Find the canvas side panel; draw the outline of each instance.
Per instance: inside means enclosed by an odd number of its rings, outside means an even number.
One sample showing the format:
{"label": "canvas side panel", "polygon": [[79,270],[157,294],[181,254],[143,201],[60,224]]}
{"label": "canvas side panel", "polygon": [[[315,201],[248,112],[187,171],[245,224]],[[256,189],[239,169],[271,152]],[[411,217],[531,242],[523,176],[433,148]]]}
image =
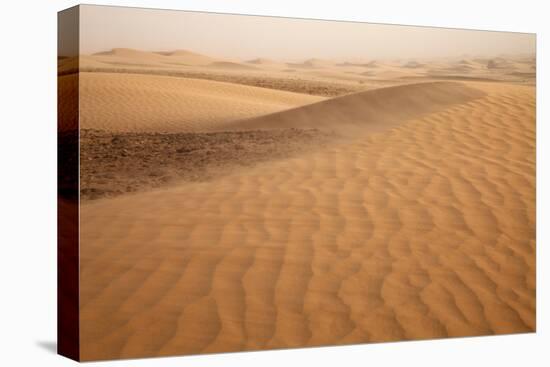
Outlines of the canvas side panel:
{"label": "canvas side panel", "polygon": [[57,337],[59,354],[75,360],[80,360],[79,329],[79,179],[79,132],[78,128],[79,110],[79,76],[78,72],[79,62],[79,7],[74,7],[58,13],[58,167],[58,282]]}

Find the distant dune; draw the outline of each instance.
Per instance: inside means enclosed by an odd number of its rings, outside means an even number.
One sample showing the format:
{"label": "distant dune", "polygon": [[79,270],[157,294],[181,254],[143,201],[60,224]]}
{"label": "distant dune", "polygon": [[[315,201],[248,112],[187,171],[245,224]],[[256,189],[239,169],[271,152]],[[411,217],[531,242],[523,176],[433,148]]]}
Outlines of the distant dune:
{"label": "distant dune", "polygon": [[494,59],[492,59],[487,62],[487,68],[490,69],[505,69],[514,68],[514,64],[504,59],[498,58]]}
{"label": "distant dune", "polygon": [[433,71],[440,72],[444,72],[450,74],[456,75],[457,74],[467,74],[479,69],[469,64],[461,63],[457,63],[459,64],[451,65],[437,69],[432,69]]}
{"label": "distant dune", "polygon": [[426,66],[425,65],[416,61],[410,61],[402,65],[402,67],[407,68],[415,69],[416,68],[420,68],[424,66]]}
{"label": "distant dune", "polygon": [[378,62],[373,60],[374,61],[371,61],[364,65],[365,67],[370,68],[375,68],[379,67],[379,63]]}
{"label": "distant dune", "polygon": [[254,66],[268,71],[275,70],[283,71],[289,67],[286,63],[273,60],[265,58],[257,58],[255,59],[247,60],[246,63],[250,65],[254,65]]}
{"label": "distant dune", "polygon": [[372,60],[371,62],[365,63],[346,62],[344,62],[336,64],[336,66],[341,67],[369,67],[373,62]]}
{"label": "distant dune", "polygon": [[224,61],[216,61],[218,62],[213,62],[208,65],[209,66],[215,68],[227,69],[232,70],[257,70],[257,68],[253,66],[248,65],[241,63],[232,62]]}
{"label": "distant dune", "polygon": [[469,60],[463,59],[459,61],[458,64],[462,65],[466,65],[470,66],[473,65],[473,62]]}
{"label": "distant dune", "polygon": [[[383,86],[404,84],[402,80],[433,76],[436,80],[449,76],[450,81],[460,77],[470,80],[498,80],[528,84],[535,84],[535,78],[524,73],[532,72],[535,68],[535,58],[523,55],[515,57],[469,58],[424,61],[420,62],[413,60],[372,60],[368,62],[358,62],[312,58],[299,62],[292,62],[283,59],[275,61],[267,58],[258,58],[246,60],[227,59],[183,49],[170,51],[147,51],[124,48],[117,48],[91,55],[81,55],[79,61],[74,58],[58,60],[60,73],[75,73],[79,64],[82,71],[95,72],[124,72],[152,74],[193,76],[198,78],[213,79],[286,90],[292,90],[327,96],[334,96],[366,89],[378,88]],[[274,78],[279,81],[273,83]]]}
{"label": "distant dune", "polygon": [[217,61],[217,59],[211,57],[196,53],[186,50],[175,50],[177,51],[165,52],[160,53],[170,58],[168,61],[164,60],[164,62],[168,62],[172,63],[176,62],[181,64],[194,66],[197,65],[207,65]]}
{"label": "distant dune", "polygon": [[112,56],[122,58],[132,59],[136,60],[160,62],[165,59],[163,56],[153,52],[143,51],[134,49],[124,48],[116,48],[109,51],[99,52],[94,54],[93,56]]}
{"label": "distant dune", "polygon": [[111,50],[97,53],[84,56],[91,63],[96,62],[110,64],[115,64],[132,66],[133,65],[139,66],[160,67],[164,65],[203,66],[224,60],[218,59],[190,51],[186,50],[162,51],[155,52],[151,51],[147,51],[125,48],[116,48]]}
{"label": "distant dune", "polygon": [[287,63],[288,67],[293,68],[315,69],[318,68],[326,68],[331,67],[336,65],[332,62],[327,60],[312,58],[300,63]]}
{"label": "distant dune", "polygon": [[154,53],[134,49],[126,48],[115,48],[113,49],[94,53],[93,55],[98,56],[113,56],[134,57],[153,57]]}
{"label": "distant dune", "polygon": [[274,61],[269,59],[263,58],[255,58],[257,59],[248,60],[247,63],[259,65],[269,65],[276,64],[278,63]]}

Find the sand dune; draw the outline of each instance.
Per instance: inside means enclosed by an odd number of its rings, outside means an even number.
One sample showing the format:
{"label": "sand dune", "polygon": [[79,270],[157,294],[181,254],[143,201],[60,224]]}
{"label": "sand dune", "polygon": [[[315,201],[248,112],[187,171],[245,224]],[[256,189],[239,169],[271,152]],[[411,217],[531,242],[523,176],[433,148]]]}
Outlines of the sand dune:
{"label": "sand dune", "polygon": [[188,67],[197,66],[205,66],[214,63],[228,61],[185,50],[162,51],[156,52],[139,50],[127,48],[116,48],[111,50],[97,53],[90,55],[82,55],[83,59],[83,66],[89,66],[114,65],[137,66],[147,66],[152,68],[176,66]]}
{"label": "sand dune", "polygon": [[108,131],[174,132],[196,131],[198,128],[206,130],[213,126],[217,126],[239,119],[256,116],[315,102],[324,99],[320,97],[276,90],[214,81],[163,76],[113,73],[92,73],[80,72],[80,101],[81,115],[80,126],[84,129],[98,129]]}
{"label": "sand dune", "polygon": [[163,62],[168,63],[177,63],[185,65],[207,65],[212,63],[218,61],[217,59],[207,56],[186,50],[174,50],[176,51],[164,52],[160,53],[163,55],[168,56],[168,60],[163,60]]}
{"label": "sand dune", "polygon": [[459,61],[458,64],[465,65],[471,65],[469,66],[473,65],[473,62],[469,60],[465,59],[463,59]]}
{"label": "sand dune", "polygon": [[235,61],[214,58],[187,50],[162,51],[158,52],[145,51],[126,48],[116,48],[109,51],[100,52],[92,55],[85,55],[83,66],[98,66],[98,64],[130,66],[147,66],[152,68],[157,67],[170,67],[179,66],[186,67],[198,66],[236,70],[255,70],[256,68],[248,64]]}
{"label": "sand dune", "polygon": [[267,64],[274,63],[274,61],[270,59],[264,58],[257,58],[246,61],[249,63],[256,64]]}
{"label": "sand dune", "polygon": [[455,63],[449,63],[449,65],[446,65],[442,66],[442,69],[446,69],[451,71],[460,72],[469,72],[477,70],[482,70],[481,66],[467,60],[461,60]]}
{"label": "sand dune", "polygon": [[336,64],[328,60],[319,59],[315,58],[310,58],[312,59],[308,59],[303,62],[299,63],[287,63],[288,67],[295,68],[303,68],[307,69],[324,68],[331,67],[335,65]]}
{"label": "sand dune", "polygon": [[510,69],[515,68],[514,64],[512,63],[507,60],[500,58],[495,58],[497,59],[492,59],[487,62],[487,69]]}
{"label": "sand dune", "polygon": [[257,58],[255,59],[254,59],[246,61],[248,63],[258,65],[266,65],[281,64],[277,62],[266,58]]}
{"label": "sand dune", "polygon": [[283,71],[280,73],[258,73],[254,72],[222,69],[208,68],[201,67],[196,69],[181,69],[126,67],[96,66],[92,66],[87,61],[84,65],[80,64],[80,73],[107,73],[126,74],[155,75],[184,78],[211,80],[256,87],[279,90],[324,97],[332,97],[351,93],[367,89],[349,77],[350,80],[329,80],[326,78],[314,77],[304,78],[295,74],[289,75],[289,71]]}
{"label": "sand dune", "polygon": [[374,60],[372,61],[371,61],[366,64],[365,63],[365,67],[370,68],[375,68],[379,67],[379,62],[378,62]]}
{"label": "sand dune", "polygon": [[483,92],[460,83],[444,82],[431,82],[406,85],[377,89],[339,97],[293,109],[243,121],[237,121],[231,124],[223,125],[222,129],[244,130],[290,128],[314,128],[354,134],[358,130],[362,131],[375,132],[389,129],[408,120],[455,104],[464,103],[483,96]]}
{"label": "sand dune", "polygon": [[360,63],[348,62],[344,62],[340,63],[337,63],[336,66],[341,67],[349,68],[350,67],[362,67],[360,68],[366,67],[370,64],[369,63],[365,64]]}
{"label": "sand dune", "polygon": [[360,73],[368,72],[374,77],[379,80],[383,80],[389,82],[398,80],[403,77],[418,76],[425,77],[426,65],[422,65],[414,63],[405,62],[405,63],[400,62],[376,61],[372,61],[365,64]]}
{"label": "sand dune", "polygon": [[253,66],[240,63],[224,61],[218,61],[208,64],[209,67],[226,69],[235,70],[256,70],[257,68]]}
{"label": "sand dune", "polygon": [[425,65],[416,61],[410,61],[402,65],[402,67],[407,68],[415,69],[417,68],[421,68],[425,66]]}
{"label": "sand dune", "polygon": [[[485,83],[429,83],[382,89],[346,96],[239,123],[240,128],[252,128],[252,121],[264,128],[319,124],[330,130],[349,118],[357,128],[353,137],[295,157],[261,164],[211,181],[181,184],[155,191],[84,203],[81,208],[81,337],[82,359],[121,358],[400,340],[535,331],[535,100],[534,87]],[[100,128],[143,129],[146,115],[157,128],[165,120],[193,128],[197,118],[212,127],[229,98],[237,115],[309,103],[306,97],[221,83],[203,88],[205,81],[169,79],[153,76],[83,75],[84,111],[100,116]],[[392,129],[372,129],[379,121],[392,122]],[[149,113],[145,106],[152,101],[165,104]],[[182,116],[192,110],[199,110],[187,121]],[[183,82],[188,95],[175,88]],[[186,106],[185,98],[201,98]],[[123,119],[130,114],[138,123]],[[128,88],[139,81],[139,89]]]}
{"label": "sand dune", "polygon": [[109,51],[100,52],[93,55],[98,61],[111,63],[116,62],[121,63],[141,65],[152,65],[156,64],[161,63],[165,60],[164,56],[157,53],[126,48],[116,48]]}
{"label": "sand dune", "polygon": [[282,71],[289,70],[287,64],[282,62],[280,62],[265,58],[255,58],[257,59],[247,60],[246,63],[254,66],[259,67],[265,70],[278,70]]}
{"label": "sand dune", "polygon": [[[276,61],[264,58],[246,60],[226,59],[184,50],[154,52],[122,48],[115,49],[97,54],[80,56],[80,70],[88,72],[109,72],[149,74],[198,78],[228,82],[330,97],[386,86],[403,84],[408,78],[419,78],[440,80],[448,76],[450,81],[465,77],[468,80],[488,80],[503,81],[534,85],[536,80],[533,74],[513,74],[516,73],[532,73],[535,69],[535,61],[533,57],[521,56],[511,56],[491,58],[474,58],[468,57],[428,60],[384,60],[358,61],[340,60],[336,61],[313,58],[300,62],[284,60]],[[75,73],[79,64],[69,60],[59,60],[59,74]]]}
{"label": "sand dune", "polygon": [[135,49],[127,48],[115,48],[107,51],[97,52],[92,55],[99,56],[118,56],[123,57],[140,58],[151,59],[149,58],[157,59],[161,59],[159,55],[153,52],[144,51]]}

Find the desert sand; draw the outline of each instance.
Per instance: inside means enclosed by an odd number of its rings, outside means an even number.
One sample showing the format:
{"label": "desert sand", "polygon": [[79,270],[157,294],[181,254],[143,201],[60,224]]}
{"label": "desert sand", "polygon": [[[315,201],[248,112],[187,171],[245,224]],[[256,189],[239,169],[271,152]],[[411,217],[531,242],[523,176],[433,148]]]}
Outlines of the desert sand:
{"label": "desert sand", "polygon": [[84,129],[100,129],[106,131],[175,132],[191,132],[205,130],[212,126],[218,127],[233,120],[265,114],[319,101],[322,97],[216,81],[153,75],[114,73],[85,73],[80,73],[80,95],[81,114],[80,127]]}
{"label": "desert sand", "polygon": [[[302,62],[260,59],[227,61],[186,51],[157,53],[119,49],[81,58],[81,135],[94,143],[83,146],[81,154],[81,214],[80,327],[82,360],[172,355],[529,332],[536,329],[535,254],[535,63],[530,57],[480,59],[334,61],[311,59]],[[60,67],[60,83],[71,83],[71,69]],[[137,168],[128,163],[128,154],[146,163]],[[104,187],[117,184],[111,196]]]}

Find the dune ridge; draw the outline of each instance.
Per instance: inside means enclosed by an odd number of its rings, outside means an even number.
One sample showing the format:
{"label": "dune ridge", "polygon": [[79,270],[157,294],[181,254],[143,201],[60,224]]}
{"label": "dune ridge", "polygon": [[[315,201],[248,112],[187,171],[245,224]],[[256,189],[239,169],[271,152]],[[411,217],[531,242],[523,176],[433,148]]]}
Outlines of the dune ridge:
{"label": "dune ridge", "polygon": [[338,97],[300,107],[242,121],[238,121],[214,128],[237,130],[269,129],[286,128],[309,128],[326,129],[343,133],[349,132],[353,133],[357,130],[373,132],[386,130],[409,119],[453,105],[467,102],[485,96],[484,92],[466,85],[454,82],[428,82],[376,89]]}

